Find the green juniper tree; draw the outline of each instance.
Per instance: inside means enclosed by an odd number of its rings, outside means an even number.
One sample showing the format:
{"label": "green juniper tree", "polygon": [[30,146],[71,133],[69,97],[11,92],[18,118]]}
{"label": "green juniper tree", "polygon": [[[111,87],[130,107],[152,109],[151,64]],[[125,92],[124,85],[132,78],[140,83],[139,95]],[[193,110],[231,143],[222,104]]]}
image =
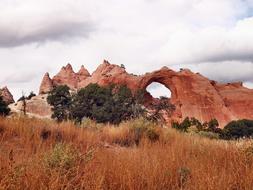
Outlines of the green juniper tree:
{"label": "green juniper tree", "polygon": [[56,119],[59,122],[66,120],[70,118],[70,114],[71,98],[70,89],[68,86],[64,85],[63,86],[59,86],[53,89],[49,94],[47,98],[48,103],[52,106],[52,112],[53,110],[52,118]]}

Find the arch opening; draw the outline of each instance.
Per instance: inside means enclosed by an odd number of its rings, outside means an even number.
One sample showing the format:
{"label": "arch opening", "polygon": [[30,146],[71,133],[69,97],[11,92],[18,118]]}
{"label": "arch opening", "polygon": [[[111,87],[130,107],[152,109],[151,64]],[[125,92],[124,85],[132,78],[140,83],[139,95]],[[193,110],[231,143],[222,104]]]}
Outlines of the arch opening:
{"label": "arch opening", "polygon": [[244,81],[243,86],[249,89],[253,89],[253,82],[245,82]]}
{"label": "arch opening", "polygon": [[146,105],[145,105],[149,113],[148,116],[151,120],[163,122],[161,123],[170,123],[173,115],[176,109],[175,105],[171,103],[172,93],[172,92],[166,84],[166,87],[163,83],[157,82],[157,80],[152,82],[145,88],[146,92],[146,98],[147,102]]}
{"label": "arch opening", "polygon": [[171,98],[171,94],[172,94],[169,88],[168,88],[164,85],[158,82],[153,82],[147,86],[146,89],[146,90],[152,97],[157,99],[164,98],[164,97],[169,99]]}

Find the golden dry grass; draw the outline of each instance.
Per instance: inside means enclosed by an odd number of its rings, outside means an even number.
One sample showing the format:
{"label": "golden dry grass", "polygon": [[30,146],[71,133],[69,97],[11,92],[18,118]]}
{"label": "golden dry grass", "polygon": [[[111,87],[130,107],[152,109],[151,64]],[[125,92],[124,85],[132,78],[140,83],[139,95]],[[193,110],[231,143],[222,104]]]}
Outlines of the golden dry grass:
{"label": "golden dry grass", "polygon": [[130,121],[122,124],[118,127],[98,125],[92,122],[87,123],[80,127],[68,122],[60,124],[44,120],[21,118],[14,118],[8,119],[0,118],[0,189],[106,189],[131,189],[157,190],[168,189],[201,189],[206,190],[229,189],[234,190],[253,189],[253,149],[250,141],[227,142],[219,140],[213,140],[179,133],[171,129],[154,129],[161,135],[158,141],[152,142],[146,137],[142,138],[138,146],[134,145],[134,134],[130,126],[138,125],[138,121]]}

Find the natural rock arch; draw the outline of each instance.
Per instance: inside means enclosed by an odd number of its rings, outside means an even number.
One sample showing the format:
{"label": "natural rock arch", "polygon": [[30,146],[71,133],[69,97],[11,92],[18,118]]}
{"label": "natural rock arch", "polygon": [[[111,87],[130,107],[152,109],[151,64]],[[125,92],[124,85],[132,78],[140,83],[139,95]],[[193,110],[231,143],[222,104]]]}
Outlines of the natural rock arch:
{"label": "natural rock arch", "polygon": [[146,90],[147,87],[154,82],[155,82],[159,83],[163,85],[170,90],[171,94],[170,98],[171,100],[172,101],[176,99],[177,99],[177,95],[176,88],[173,82],[173,76],[175,76],[176,72],[167,68],[168,67],[165,67],[161,69],[161,70],[146,74],[145,74],[140,82],[140,88],[144,90]]}
{"label": "natural rock arch", "polygon": [[[136,75],[127,73],[125,69],[117,65],[111,64],[107,61],[105,61],[90,75],[88,71],[75,73],[72,69],[71,65],[68,65],[61,70],[61,72],[51,79],[47,74],[41,84],[40,93],[46,93],[50,91],[51,87],[64,84],[68,85],[73,89],[79,89],[84,87],[91,83],[96,83],[102,86],[106,86],[111,84],[126,85],[134,92],[141,90],[145,90],[147,86],[153,82],[157,82],[167,87],[171,92],[170,102],[176,106],[176,110],[173,114],[172,119],[178,120],[182,120],[186,117],[194,117],[203,122],[211,119],[216,118],[222,126],[232,120],[245,118],[249,119],[253,119],[253,90],[243,87],[241,83],[232,83],[222,84],[215,81],[212,81],[198,73],[194,73],[187,69],[182,69],[178,72],[172,70],[166,67],[156,71],[142,75]],[[83,71],[86,68],[82,68]]]}

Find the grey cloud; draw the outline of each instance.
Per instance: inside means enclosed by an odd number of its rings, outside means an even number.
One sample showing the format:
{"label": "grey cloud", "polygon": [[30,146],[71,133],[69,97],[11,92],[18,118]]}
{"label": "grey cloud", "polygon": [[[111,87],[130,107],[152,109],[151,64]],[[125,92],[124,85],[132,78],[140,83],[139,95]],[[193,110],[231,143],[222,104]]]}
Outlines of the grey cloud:
{"label": "grey cloud", "polygon": [[39,74],[39,73],[32,71],[34,72],[30,72],[24,73],[26,72],[21,73],[17,72],[10,74],[4,78],[4,79],[0,82],[4,84],[6,83],[11,84],[15,84],[28,83],[35,79]]}
{"label": "grey cloud", "polygon": [[202,60],[202,61],[213,62],[231,61],[252,61],[253,59],[253,54],[249,52],[227,52],[221,55],[213,55],[207,58]]}
{"label": "grey cloud", "polygon": [[[59,22],[48,24],[50,25],[43,26],[38,29],[27,32],[23,31],[18,28],[13,27],[7,28],[0,25],[0,47],[4,47],[4,48],[20,46],[25,44],[34,43],[40,43],[50,41],[62,41],[67,40],[71,38],[78,37],[87,38],[89,35],[95,28],[94,24],[87,22],[62,21],[64,22]],[[44,24],[42,23],[38,23],[38,25]]]}
{"label": "grey cloud", "polygon": [[175,64],[172,68],[177,69],[180,67],[186,67],[191,69],[192,71],[201,73],[203,75],[211,79],[216,80],[220,82],[234,82],[238,81],[247,82],[253,82],[253,75],[252,77],[253,69],[253,62],[233,61],[226,61],[222,62],[208,62],[196,64],[184,65],[176,66]]}

